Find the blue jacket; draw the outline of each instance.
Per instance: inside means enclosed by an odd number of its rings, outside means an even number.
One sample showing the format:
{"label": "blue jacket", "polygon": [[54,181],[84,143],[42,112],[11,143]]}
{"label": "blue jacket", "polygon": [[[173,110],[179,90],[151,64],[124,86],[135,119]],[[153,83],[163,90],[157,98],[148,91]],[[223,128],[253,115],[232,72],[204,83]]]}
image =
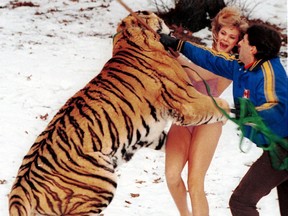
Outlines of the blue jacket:
{"label": "blue jacket", "polygon": [[[224,77],[233,80],[233,93],[234,103],[237,103],[237,98],[243,97],[244,93],[244,89],[250,91],[250,96],[249,98],[262,118],[265,124],[272,132],[281,137],[288,137],[288,80],[286,72],[278,57],[267,61],[259,60],[246,70],[243,65],[234,57],[226,54],[216,52],[210,49],[193,44],[189,42],[184,42],[181,51],[185,56],[198,65],[216,74]],[[257,135],[255,140],[251,140],[259,146],[269,144],[261,133]],[[249,138],[251,130],[252,129],[247,125],[244,136]]]}

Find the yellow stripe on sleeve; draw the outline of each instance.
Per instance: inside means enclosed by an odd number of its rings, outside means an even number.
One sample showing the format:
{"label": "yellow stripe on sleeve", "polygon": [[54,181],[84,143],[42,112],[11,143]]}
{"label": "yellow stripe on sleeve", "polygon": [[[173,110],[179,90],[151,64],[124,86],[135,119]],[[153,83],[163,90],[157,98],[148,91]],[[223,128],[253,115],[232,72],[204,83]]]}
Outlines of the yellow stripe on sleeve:
{"label": "yellow stripe on sleeve", "polygon": [[274,71],[271,65],[270,61],[263,62],[262,69],[264,77],[264,92],[267,103],[264,104],[258,107],[257,108],[258,112],[260,110],[268,109],[272,107],[277,104],[278,100],[277,96],[275,92],[275,76]]}

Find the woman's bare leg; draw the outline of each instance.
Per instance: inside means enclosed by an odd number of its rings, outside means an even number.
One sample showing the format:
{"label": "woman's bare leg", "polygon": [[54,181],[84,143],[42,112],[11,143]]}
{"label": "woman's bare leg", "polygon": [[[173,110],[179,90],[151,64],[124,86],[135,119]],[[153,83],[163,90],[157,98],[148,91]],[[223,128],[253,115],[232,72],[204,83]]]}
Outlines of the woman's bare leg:
{"label": "woman's bare leg", "polygon": [[210,164],[212,159],[220,137],[222,130],[222,123],[215,123],[213,124],[203,125],[195,127],[193,131],[191,141],[188,159],[188,188],[191,201],[192,209],[193,216],[209,216],[209,208],[207,199],[205,194],[204,185],[205,176]]}
{"label": "woman's bare leg", "polygon": [[187,190],[181,176],[182,171],[187,161],[188,155],[189,145],[191,138],[191,134],[187,128],[179,126],[173,125],[172,126],[169,132],[166,144],[166,152],[165,171],[166,179],[169,190],[181,216],[191,216],[191,212],[190,214],[187,203]]}

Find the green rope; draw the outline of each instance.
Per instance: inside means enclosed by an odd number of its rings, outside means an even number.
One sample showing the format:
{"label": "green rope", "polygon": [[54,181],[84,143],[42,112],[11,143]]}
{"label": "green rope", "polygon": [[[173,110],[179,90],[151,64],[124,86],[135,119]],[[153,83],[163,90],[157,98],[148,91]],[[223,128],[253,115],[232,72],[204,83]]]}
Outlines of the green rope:
{"label": "green rope", "polygon": [[218,105],[211,93],[210,87],[205,80],[198,72],[187,66],[183,65],[181,66],[184,68],[186,67],[192,70],[201,78],[205,85],[208,94],[212,99],[217,108],[222,112],[225,117],[235,123],[238,127],[237,129],[241,131],[239,147],[242,152],[242,145],[244,137],[245,126],[251,126],[251,134],[249,138],[251,140],[255,140],[258,132],[264,135],[267,142],[267,146],[259,146],[264,150],[269,152],[269,153],[273,168],[277,170],[288,170],[288,140],[280,137],[275,134],[266,126],[261,117],[256,110],[255,107],[249,99],[245,98],[239,98],[240,114],[239,118],[233,118],[223,109]]}

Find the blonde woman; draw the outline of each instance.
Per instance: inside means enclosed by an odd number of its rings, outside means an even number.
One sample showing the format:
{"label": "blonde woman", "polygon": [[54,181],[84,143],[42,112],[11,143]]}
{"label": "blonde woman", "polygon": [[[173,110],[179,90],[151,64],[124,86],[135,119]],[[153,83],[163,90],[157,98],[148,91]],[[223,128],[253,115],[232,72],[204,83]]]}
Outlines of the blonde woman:
{"label": "blonde woman", "polygon": [[[193,127],[185,127],[174,125],[171,126],[166,144],[166,161],[165,174],[168,187],[181,216],[209,216],[209,208],[204,189],[204,184],[205,176],[213,156],[222,131],[222,123],[215,123],[213,124],[204,125]],[[248,26],[247,22],[242,16],[238,9],[230,7],[225,7],[217,14],[212,23],[213,47],[214,51],[223,52],[229,54],[234,54],[237,44],[244,34]],[[229,85],[230,81],[224,78],[215,75],[195,65],[182,56],[177,59],[183,65],[187,65],[190,69],[185,69],[188,75],[197,90],[207,95],[205,86],[203,82],[193,70],[195,70],[206,80],[210,87],[213,96],[219,96]],[[188,161],[188,179],[187,183],[192,209],[192,215],[187,204],[187,190],[181,175],[183,168]]]}

